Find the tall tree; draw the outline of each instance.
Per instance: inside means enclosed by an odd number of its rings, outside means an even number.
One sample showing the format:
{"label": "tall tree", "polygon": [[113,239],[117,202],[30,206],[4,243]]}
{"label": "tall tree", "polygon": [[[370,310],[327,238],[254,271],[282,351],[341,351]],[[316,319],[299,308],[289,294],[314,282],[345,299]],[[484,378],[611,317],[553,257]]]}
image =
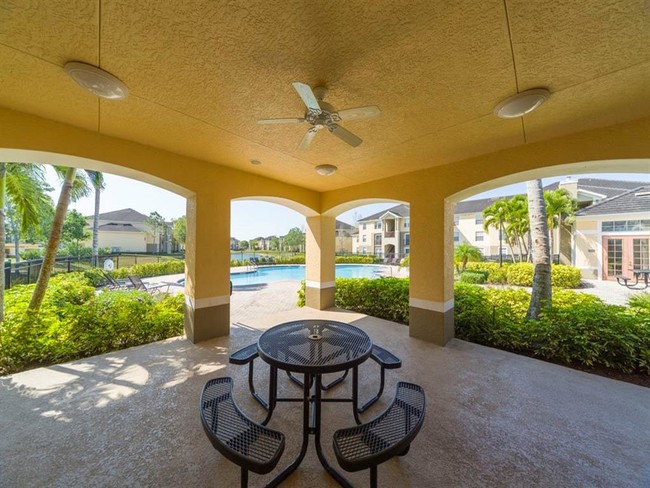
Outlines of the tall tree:
{"label": "tall tree", "polygon": [[296,250],[300,251],[305,242],[305,234],[299,227],[295,227],[290,229],[287,234],[284,238],[284,244],[292,250]]}
{"label": "tall tree", "polygon": [[[564,224],[569,222],[573,217],[577,209],[577,202],[564,187],[553,191],[545,191],[544,195],[547,223],[549,234],[551,255],[553,253],[554,245],[553,231],[560,228]],[[559,242],[559,233],[557,242]]]}
{"label": "tall tree", "polygon": [[164,219],[158,212],[154,211],[145,219],[145,223],[151,230],[154,236],[154,240],[156,247],[156,252],[160,252],[160,235],[166,224]]}
{"label": "tall tree", "polygon": [[541,180],[527,181],[528,203],[532,244],[532,250],[534,270],[531,299],[526,318],[537,320],[543,307],[551,304],[552,297],[551,274],[551,264],[549,242],[549,237],[545,204]]}
{"label": "tall tree", "polygon": [[186,216],[183,216],[173,221],[172,235],[176,242],[184,246],[186,239],[187,230],[186,229]]}
{"label": "tall tree", "polygon": [[87,230],[87,220],[81,213],[76,210],[71,210],[66,215],[63,226],[61,238],[63,242],[72,243],[69,247],[73,252],[72,254],[79,258],[81,252],[81,242],[87,240],[90,234]]}
{"label": "tall tree", "polygon": [[70,168],[59,166],[53,166],[62,182],[62,187],[58,200],[51,230],[40,271],[32,297],[28,309],[34,312],[39,312],[46,291],[55,261],[57,251],[61,238],[63,225],[70,201],[89,194],[90,188],[86,179],[82,173],[78,173],[76,168]]}
{"label": "tall tree", "polygon": [[[0,278],[0,322],[4,317],[4,291],[5,287],[4,272],[4,252],[6,245],[5,220],[5,208],[9,202],[12,210],[12,216],[18,238],[31,227],[36,225],[39,220],[39,209],[48,199],[46,192],[48,187],[45,181],[45,176],[42,166],[33,164],[20,163],[0,162],[0,248],[2,252],[2,274]],[[19,259],[19,251],[16,258]]]}
{"label": "tall tree", "polygon": [[503,243],[504,227],[508,217],[508,205],[507,200],[502,199],[495,202],[483,210],[484,230],[489,233],[489,227],[493,227],[499,231],[499,263],[502,267],[503,259],[502,253]]}
{"label": "tall tree", "polygon": [[518,247],[519,261],[522,262],[524,254],[528,254],[528,250],[525,243],[527,234],[529,229],[528,205],[526,196],[522,195],[516,195],[507,201],[508,218],[505,227],[505,232],[512,239],[512,244]]}
{"label": "tall tree", "polygon": [[103,174],[102,172],[90,170],[86,170],[86,173],[94,189],[94,198],[95,196],[94,208],[92,234],[92,266],[98,266],[99,245],[98,241],[99,235],[99,223],[101,191],[105,188],[105,182]]}

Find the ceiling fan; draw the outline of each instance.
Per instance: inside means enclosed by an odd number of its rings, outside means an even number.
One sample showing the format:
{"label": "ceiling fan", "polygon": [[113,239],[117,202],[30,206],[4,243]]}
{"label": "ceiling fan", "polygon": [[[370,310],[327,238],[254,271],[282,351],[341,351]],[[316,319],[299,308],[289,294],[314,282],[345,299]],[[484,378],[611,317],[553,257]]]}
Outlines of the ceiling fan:
{"label": "ceiling fan", "polygon": [[362,143],[362,139],[341,126],[337,122],[367,119],[380,115],[380,109],[376,106],[367,106],[337,111],[329,104],[323,101],[327,91],[325,87],[317,87],[312,90],[308,85],[300,82],[294,82],[293,86],[308,109],[303,118],[285,118],[265,119],[257,120],[258,124],[266,125],[271,124],[297,124],[307,122],[310,126],[297,148],[303,150],[308,149],[314,137],[320,130],[325,129],[351,146],[356,147]]}

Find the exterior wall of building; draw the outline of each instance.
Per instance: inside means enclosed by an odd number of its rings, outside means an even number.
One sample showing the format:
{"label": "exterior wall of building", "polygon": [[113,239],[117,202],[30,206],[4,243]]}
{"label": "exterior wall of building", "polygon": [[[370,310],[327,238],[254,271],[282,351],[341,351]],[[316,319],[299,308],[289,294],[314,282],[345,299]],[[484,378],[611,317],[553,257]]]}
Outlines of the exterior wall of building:
{"label": "exterior wall of building", "polygon": [[348,254],[353,252],[353,240],[351,236],[337,235],[335,239],[335,249],[336,253],[341,253]]}
{"label": "exterior wall of building", "polygon": [[105,232],[99,232],[99,248],[106,247],[118,250],[121,252],[147,252],[148,236],[145,232],[119,232],[115,231]]}
{"label": "exterior wall of building", "polygon": [[352,252],[356,254],[365,254],[378,256],[382,257],[390,255],[393,257],[402,257],[410,252],[410,219],[401,217],[387,218],[361,222],[358,225],[358,235],[352,239]]}
{"label": "exterior wall of building", "polygon": [[[454,237],[454,245],[467,243],[480,249],[484,256],[495,256],[499,254],[499,243],[498,232],[493,229],[486,232],[483,227],[482,212],[473,213],[455,214]],[[507,247],[504,243],[504,256],[509,254]]]}
{"label": "exterior wall of building", "polygon": [[600,279],[602,263],[600,258],[602,254],[602,246],[599,237],[599,221],[590,219],[589,220],[578,217],[575,224],[575,231],[574,235],[575,249],[574,266],[580,269],[582,277],[586,279]]}

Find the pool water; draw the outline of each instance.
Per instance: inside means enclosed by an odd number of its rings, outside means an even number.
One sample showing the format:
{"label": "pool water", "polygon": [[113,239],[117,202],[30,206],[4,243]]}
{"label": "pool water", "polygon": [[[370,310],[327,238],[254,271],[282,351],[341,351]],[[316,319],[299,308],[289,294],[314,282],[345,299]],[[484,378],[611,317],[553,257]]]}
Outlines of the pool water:
{"label": "pool water", "polygon": [[[254,272],[238,273],[234,273],[230,275],[233,286],[242,285],[268,283],[272,282],[292,280],[299,281],[305,279],[305,267],[301,265],[294,265],[290,266],[278,266],[260,267]],[[383,266],[344,264],[342,265],[336,265],[336,278],[377,278]]]}

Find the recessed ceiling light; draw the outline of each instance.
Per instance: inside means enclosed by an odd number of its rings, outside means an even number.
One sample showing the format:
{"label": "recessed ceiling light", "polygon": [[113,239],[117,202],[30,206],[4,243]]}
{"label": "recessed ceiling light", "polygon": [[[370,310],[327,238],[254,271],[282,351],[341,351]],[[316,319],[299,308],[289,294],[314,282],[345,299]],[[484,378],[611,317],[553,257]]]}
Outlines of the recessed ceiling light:
{"label": "recessed ceiling light", "polygon": [[338,168],[336,166],[328,164],[324,164],[326,165],[322,165],[316,166],[316,168],[315,169],[317,173],[323,176],[327,176],[331,175],[336,172]]}
{"label": "recessed ceiling light", "polygon": [[532,89],[519,93],[504,100],[496,106],[493,113],[498,117],[507,119],[520,117],[531,112],[537,108],[549,98],[550,92],[546,89]]}
{"label": "recessed ceiling light", "polygon": [[262,163],[261,161],[256,159],[252,159],[251,161],[250,159],[250,163],[254,165],[261,165]]}
{"label": "recessed ceiling light", "polygon": [[126,85],[114,76],[107,72],[95,66],[80,62],[68,62],[64,67],[65,72],[79,85],[99,97],[116,100],[128,98],[128,89]]}

